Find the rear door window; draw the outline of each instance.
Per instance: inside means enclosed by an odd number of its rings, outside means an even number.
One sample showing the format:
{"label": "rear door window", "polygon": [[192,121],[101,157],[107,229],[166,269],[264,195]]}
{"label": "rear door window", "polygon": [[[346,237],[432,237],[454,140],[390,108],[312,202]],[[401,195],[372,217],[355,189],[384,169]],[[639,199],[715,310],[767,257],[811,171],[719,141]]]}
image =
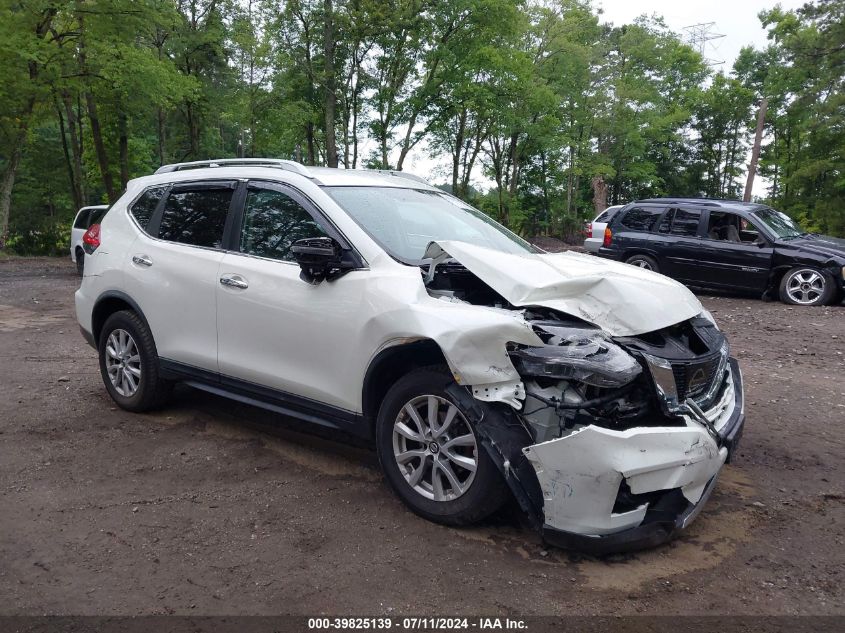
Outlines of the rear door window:
{"label": "rear door window", "polygon": [[658,232],[661,233],[668,234],[670,231],[674,217],[675,212],[675,208],[670,208],[665,214],[662,218],[659,224],[658,228]]}
{"label": "rear door window", "polygon": [[697,236],[701,214],[701,210],[675,209],[674,217],[671,228],[671,234],[681,236]]}
{"label": "rear door window", "polygon": [[161,217],[158,235],[160,239],[196,246],[215,248],[221,248],[226,220],[234,190],[227,186],[216,187],[201,185],[194,189],[188,186],[172,190],[166,201]]}
{"label": "rear door window", "polygon": [[662,213],[663,209],[656,207],[634,207],[625,214],[621,221],[622,226],[634,231],[645,232],[649,232],[653,230],[655,224]]}

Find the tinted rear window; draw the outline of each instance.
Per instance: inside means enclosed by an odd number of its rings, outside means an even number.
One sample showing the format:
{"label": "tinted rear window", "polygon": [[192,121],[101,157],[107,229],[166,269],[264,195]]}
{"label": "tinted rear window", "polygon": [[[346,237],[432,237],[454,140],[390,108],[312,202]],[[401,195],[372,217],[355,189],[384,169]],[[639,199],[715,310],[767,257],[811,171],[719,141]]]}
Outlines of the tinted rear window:
{"label": "tinted rear window", "polygon": [[663,210],[662,208],[646,207],[636,207],[629,210],[621,220],[621,224],[627,228],[636,231],[649,232],[653,229],[656,222],[661,215]]}
{"label": "tinted rear window", "polygon": [[160,223],[159,238],[175,242],[199,246],[217,248],[221,247],[225,222],[233,192],[231,188],[219,189],[204,188],[202,189],[173,191],[167,198]]}
{"label": "tinted rear window", "polygon": [[146,230],[150,220],[167,187],[161,186],[147,189],[136,201],[130,208],[131,213],[142,229]]}
{"label": "tinted rear window", "polygon": [[108,210],[107,208],[105,209],[96,209],[92,210],[89,219],[89,227],[96,223],[100,223],[106,214]]}
{"label": "tinted rear window", "polygon": [[603,222],[606,223],[619,211],[619,207],[610,207],[600,214],[594,221],[595,222],[599,223]]}
{"label": "tinted rear window", "polygon": [[676,209],[671,230],[671,234],[685,236],[693,236],[697,235],[699,222],[701,213],[699,210],[694,210]]}
{"label": "tinted rear window", "polygon": [[73,226],[79,229],[87,229],[89,226],[88,221],[91,211],[90,209],[86,209],[86,210],[79,212]]}

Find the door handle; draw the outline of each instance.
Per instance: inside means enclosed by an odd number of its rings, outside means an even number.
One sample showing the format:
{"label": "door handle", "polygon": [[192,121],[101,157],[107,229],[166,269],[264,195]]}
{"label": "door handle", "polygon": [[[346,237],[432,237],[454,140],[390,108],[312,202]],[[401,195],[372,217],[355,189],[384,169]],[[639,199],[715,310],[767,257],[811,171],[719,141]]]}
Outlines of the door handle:
{"label": "door handle", "polygon": [[228,274],[221,277],[219,281],[222,285],[233,288],[240,289],[247,289],[249,285],[246,279],[240,275],[234,274]]}
{"label": "door handle", "polygon": [[133,263],[140,266],[149,267],[153,265],[153,260],[148,256],[143,254],[133,255],[132,260]]}

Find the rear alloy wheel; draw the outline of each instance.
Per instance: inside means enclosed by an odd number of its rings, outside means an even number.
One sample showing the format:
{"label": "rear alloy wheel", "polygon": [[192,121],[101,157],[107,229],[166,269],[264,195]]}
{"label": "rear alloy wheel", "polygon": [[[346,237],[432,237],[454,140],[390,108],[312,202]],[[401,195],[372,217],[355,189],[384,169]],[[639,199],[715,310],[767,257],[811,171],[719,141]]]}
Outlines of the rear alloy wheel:
{"label": "rear alloy wheel", "polygon": [[[431,367],[414,370],[398,380],[387,393],[379,411],[376,430],[377,450],[382,469],[388,482],[400,498],[411,510],[427,519],[448,525],[465,525],[479,521],[499,509],[509,498],[508,489],[500,473],[482,445],[471,418],[444,390],[455,381],[446,368]],[[496,415],[491,408],[485,415]]]}
{"label": "rear alloy wheel", "polygon": [[645,255],[635,255],[630,257],[626,261],[626,263],[643,269],[655,272],[659,272],[658,264],[652,257]]}
{"label": "rear alloy wheel", "polygon": [[825,305],[830,302],[836,291],[832,282],[826,274],[813,268],[804,267],[791,269],[783,278],[780,285],[780,297],[783,302],[796,305],[812,306]]}
{"label": "rear alloy wheel", "polygon": [[155,408],[162,404],[171,391],[172,383],[159,378],[159,363],[153,338],[146,323],[135,313],[127,310],[117,312],[108,317],[101,330],[98,347],[101,374],[107,390],[112,398],[121,408],[135,412],[147,411]]}

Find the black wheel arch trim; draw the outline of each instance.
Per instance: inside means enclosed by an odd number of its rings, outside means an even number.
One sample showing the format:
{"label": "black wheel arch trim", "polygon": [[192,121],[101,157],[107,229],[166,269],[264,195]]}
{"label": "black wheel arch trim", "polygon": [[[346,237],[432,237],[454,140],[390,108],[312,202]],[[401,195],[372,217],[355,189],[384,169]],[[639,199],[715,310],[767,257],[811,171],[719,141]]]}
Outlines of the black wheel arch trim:
{"label": "black wheel arch trim", "polygon": [[[362,386],[362,414],[374,433],[376,420],[381,402],[392,384],[408,371],[422,366],[440,364],[446,364],[446,359],[439,345],[433,339],[420,337],[412,340],[399,341],[395,344],[386,346],[373,356],[366,370]],[[379,383],[380,374],[389,370],[394,366],[402,368],[401,373],[397,372],[392,374],[394,379],[388,384]]]}
{"label": "black wheel arch trim", "polygon": [[[114,290],[108,290],[100,294],[94,303],[92,311],[92,331],[90,334],[95,342],[94,347],[99,340],[99,333],[95,317],[99,306],[105,302],[111,300],[119,300],[127,304],[138,316],[149,330],[153,333],[143,311],[135,300],[130,296],[122,291]],[[99,327],[103,325],[108,317],[107,316],[100,320]]]}

